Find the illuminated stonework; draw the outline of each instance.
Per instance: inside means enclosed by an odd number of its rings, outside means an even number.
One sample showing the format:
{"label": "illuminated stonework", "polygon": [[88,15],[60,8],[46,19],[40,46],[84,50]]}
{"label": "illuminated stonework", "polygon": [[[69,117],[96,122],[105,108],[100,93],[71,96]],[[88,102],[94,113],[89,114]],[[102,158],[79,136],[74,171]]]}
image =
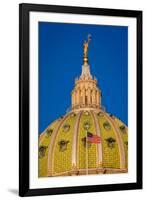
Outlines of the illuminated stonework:
{"label": "illuminated stonework", "polygon": [[97,81],[95,76],[93,80],[91,73],[90,75],[90,67],[88,64],[84,64],[82,67],[82,73],[79,79],[77,77],[75,80],[75,86],[72,92],[72,109],[87,108],[100,108],[101,106],[101,92],[97,86]]}

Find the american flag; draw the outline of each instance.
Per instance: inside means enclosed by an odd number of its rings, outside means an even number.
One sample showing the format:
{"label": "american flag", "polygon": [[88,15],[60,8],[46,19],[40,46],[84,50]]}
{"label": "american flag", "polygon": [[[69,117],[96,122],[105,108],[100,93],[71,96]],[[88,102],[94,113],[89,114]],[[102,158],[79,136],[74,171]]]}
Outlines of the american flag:
{"label": "american flag", "polygon": [[93,143],[98,144],[96,143],[101,143],[101,137],[97,135],[95,135],[91,134],[93,133],[87,132],[87,141]]}

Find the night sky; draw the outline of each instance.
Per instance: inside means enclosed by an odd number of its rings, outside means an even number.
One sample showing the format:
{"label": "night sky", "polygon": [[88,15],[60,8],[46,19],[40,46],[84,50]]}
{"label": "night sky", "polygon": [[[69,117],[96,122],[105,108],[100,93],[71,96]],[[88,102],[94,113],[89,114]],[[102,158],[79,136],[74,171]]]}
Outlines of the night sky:
{"label": "night sky", "polygon": [[83,41],[87,39],[88,34],[92,34],[92,40],[89,46],[89,51],[88,56],[91,74],[97,78],[99,87],[102,93],[102,104],[106,109],[106,111],[118,117],[127,125],[128,123],[128,71],[128,27],[120,26],[91,25],[58,23],[39,22],[39,88],[39,134],[53,121],[66,113],[67,108],[71,107],[71,92],[74,86],[75,77],[80,76],[81,72],[81,67],[83,63]]}

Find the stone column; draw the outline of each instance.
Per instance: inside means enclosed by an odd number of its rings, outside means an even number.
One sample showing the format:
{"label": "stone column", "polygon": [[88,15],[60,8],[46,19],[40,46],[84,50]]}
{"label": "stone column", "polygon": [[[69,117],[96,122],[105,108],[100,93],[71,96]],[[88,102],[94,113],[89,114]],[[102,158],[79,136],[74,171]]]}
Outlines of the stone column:
{"label": "stone column", "polygon": [[83,104],[83,93],[81,89],[80,94],[80,105]]}
{"label": "stone column", "polygon": [[75,90],[74,92],[74,106],[76,106],[77,102],[77,94]]}
{"label": "stone column", "polygon": [[101,91],[99,91],[99,107],[101,107]]}
{"label": "stone column", "polygon": [[94,88],[92,91],[92,104],[96,105],[96,92]]}
{"label": "stone column", "polygon": [[100,92],[101,91],[97,90],[97,96],[96,94],[97,102],[97,106],[99,106],[100,108],[101,102],[100,95],[101,97]]}
{"label": "stone column", "polygon": [[85,89],[83,89],[83,103],[85,106]]}
{"label": "stone column", "polygon": [[87,92],[87,96],[88,104],[92,103],[90,101],[90,89],[88,87]]}
{"label": "stone column", "polygon": [[80,103],[80,90],[78,88],[77,93],[77,105],[81,104]]}

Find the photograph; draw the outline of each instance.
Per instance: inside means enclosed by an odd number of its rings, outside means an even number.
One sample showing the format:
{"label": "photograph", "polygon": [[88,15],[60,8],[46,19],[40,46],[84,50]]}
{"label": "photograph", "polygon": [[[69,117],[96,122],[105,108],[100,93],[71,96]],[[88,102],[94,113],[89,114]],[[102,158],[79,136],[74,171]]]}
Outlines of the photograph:
{"label": "photograph", "polygon": [[121,26],[91,25],[78,24],[56,23],[39,22],[39,115],[39,166],[38,177],[63,176],[120,173],[127,173],[128,169],[128,109],[127,111],[128,99],[127,95],[128,89],[127,82],[128,76],[128,27]]}
{"label": "photograph", "polygon": [[19,9],[19,50],[20,74],[19,88],[20,92],[19,101],[19,133],[19,196],[47,195],[109,191],[138,189],[142,189],[142,11],[132,10],[122,10],[118,9],[81,7],[34,4],[20,4]]}

